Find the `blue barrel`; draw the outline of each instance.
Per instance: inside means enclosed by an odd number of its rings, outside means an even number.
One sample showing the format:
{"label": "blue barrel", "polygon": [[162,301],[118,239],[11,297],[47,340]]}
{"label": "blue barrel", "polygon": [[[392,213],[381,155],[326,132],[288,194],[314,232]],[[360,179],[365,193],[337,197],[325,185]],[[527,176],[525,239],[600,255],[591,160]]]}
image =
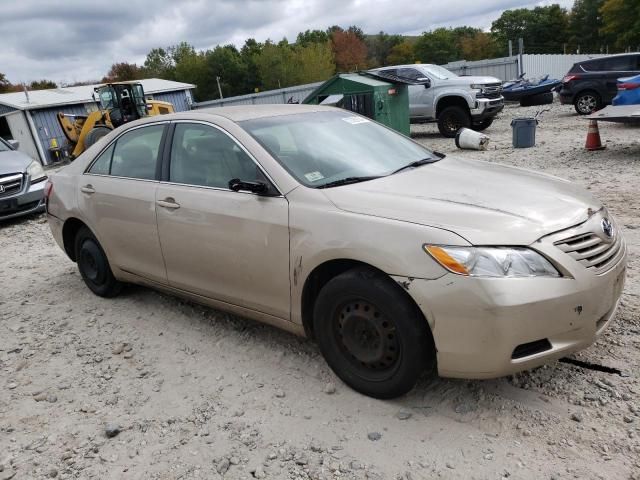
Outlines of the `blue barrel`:
{"label": "blue barrel", "polygon": [[535,146],[535,136],[537,121],[535,118],[516,118],[511,121],[513,139],[512,140],[514,148],[527,148]]}

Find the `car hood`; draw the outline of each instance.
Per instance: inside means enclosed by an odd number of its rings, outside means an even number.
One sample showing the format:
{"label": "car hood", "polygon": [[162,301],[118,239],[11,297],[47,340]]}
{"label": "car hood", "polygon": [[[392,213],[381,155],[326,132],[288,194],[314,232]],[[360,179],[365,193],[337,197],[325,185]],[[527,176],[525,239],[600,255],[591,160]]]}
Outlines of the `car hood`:
{"label": "car hood", "polygon": [[21,173],[25,171],[30,163],[34,161],[28,156],[20,151],[4,151],[0,152],[0,175],[15,173]]}
{"label": "car hood", "polygon": [[446,80],[448,84],[464,85],[479,84],[498,84],[502,85],[503,82],[499,79],[494,77],[486,76],[459,76]]}
{"label": "car hood", "polygon": [[589,217],[588,209],[598,210],[602,205],[582,188],[559,178],[522,169],[485,162],[449,157],[440,161],[375,180],[322,190],[338,208],[346,211],[432,226],[452,231],[463,237],[472,244],[528,245],[545,235],[581,223]]}

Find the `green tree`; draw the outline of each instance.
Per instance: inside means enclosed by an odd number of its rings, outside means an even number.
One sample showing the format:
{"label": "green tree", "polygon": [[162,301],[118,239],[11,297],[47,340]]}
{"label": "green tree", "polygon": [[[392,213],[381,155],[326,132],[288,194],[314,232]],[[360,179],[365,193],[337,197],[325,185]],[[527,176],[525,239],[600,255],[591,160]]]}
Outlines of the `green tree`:
{"label": "green tree", "polygon": [[407,64],[415,62],[415,54],[413,44],[407,40],[405,40],[393,46],[390,50],[385,60],[386,64],[392,65],[396,65]]}
{"label": "green tree", "polygon": [[489,58],[493,58],[499,54],[499,50],[496,45],[492,36],[485,32],[479,31],[470,36],[464,36],[459,41],[461,56],[462,59],[473,61],[474,60],[480,60]]}
{"label": "green tree", "polygon": [[168,49],[160,48],[154,48],[148,53],[143,66],[145,72],[145,76],[149,77],[166,79],[170,80],[174,79],[175,71],[175,64],[172,56]]}
{"label": "green tree", "polygon": [[423,63],[442,64],[461,59],[458,46],[456,44],[456,37],[452,29],[448,28],[439,28],[432,31],[423,33],[417,40],[414,46],[414,50],[417,58]]}
{"label": "green tree", "polygon": [[134,63],[120,62],[112,65],[108,73],[102,80],[104,82],[116,82],[136,80],[140,79],[144,77],[144,70]]}
{"label": "green tree", "polygon": [[492,24],[491,31],[502,54],[506,54],[509,40],[513,41],[516,48],[519,37],[524,39],[525,52],[532,53],[563,53],[564,45],[568,39],[568,33],[569,17],[567,11],[556,4],[552,5],[530,9],[515,9],[506,11],[496,20]]}
{"label": "green tree", "polygon": [[369,64],[373,67],[396,63],[388,60],[388,58],[393,48],[403,42],[403,37],[400,35],[392,35],[388,34],[381,30],[377,35],[370,35],[365,37],[365,43],[367,47]]}
{"label": "green tree", "polygon": [[290,45],[286,45],[281,42],[277,45],[267,39],[259,55],[256,59],[256,64],[262,83],[264,89],[273,89],[282,88],[286,86],[294,85],[297,73],[296,71],[297,67],[293,62],[294,52]]}
{"label": "green tree", "polygon": [[247,92],[247,66],[238,50],[232,45],[226,45],[224,46],[217,46],[212,50],[205,52],[208,76],[216,83],[215,87],[217,88],[216,77],[219,77],[221,89],[224,97],[242,94]]}
{"label": "green tree", "polygon": [[54,82],[49,80],[43,79],[44,80],[32,81],[29,85],[29,89],[32,90],[36,90],[53,89],[58,88],[58,85]]}
{"label": "green tree", "polygon": [[0,73],[0,93],[4,93],[9,92],[12,86],[11,82],[7,79],[6,75],[2,73]]}
{"label": "green tree", "polygon": [[299,68],[299,74],[296,79],[296,82],[302,84],[326,80],[332,76],[335,72],[336,67],[330,42],[328,41],[322,43],[312,43],[302,47],[296,46],[294,52],[292,59]]}
{"label": "green tree", "polygon": [[252,38],[248,38],[239,52],[246,67],[246,81],[247,91],[246,93],[254,91],[260,87],[261,83],[259,72],[256,63],[256,59],[262,50],[263,45]]}
{"label": "green tree", "polygon": [[606,0],[600,10],[602,17],[603,26],[601,30],[607,40],[615,46],[619,51],[624,51],[629,47],[634,50],[640,46],[640,2],[637,0]]}
{"label": "green tree", "polygon": [[307,31],[298,33],[296,40],[296,45],[305,46],[315,43],[319,43],[324,44],[329,40],[329,35],[326,31],[318,30],[305,30]]}
{"label": "green tree", "polygon": [[579,47],[581,52],[590,53],[596,53],[602,50],[604,43],[600,31],[603,27],[602,17],[600,14],[600,10],[604,3],[604,0],[575,0],[573,7],[569,14],[569,38],[568,40],[570,51],[576,51]]}

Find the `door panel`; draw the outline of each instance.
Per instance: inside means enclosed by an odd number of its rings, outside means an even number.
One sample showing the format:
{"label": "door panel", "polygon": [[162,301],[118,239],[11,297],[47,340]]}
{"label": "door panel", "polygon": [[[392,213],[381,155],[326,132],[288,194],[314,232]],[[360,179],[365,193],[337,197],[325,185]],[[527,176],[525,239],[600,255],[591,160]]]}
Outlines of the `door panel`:
{"label": "door panel", "polygon": [[155,205],[157,182],[96,175],[83,175],[80,180],[78,196],[79,206],[85,217],[91,221],[94,230],[107,254],[111,264],[121,269],[166,284],[166,275],[157,230]]}
{"label": "door panel", "polygon": [[288,201],[282,197],[266,197],[227,190],[160,183],[156,196],[159,201],[171,200],[178,208],[158,207],[158,228],[170,285],[194,293],[266,313],[289,320],[290,311]]}
{"label": "door panel", "polygon": [[166,124],[156,124],[133,129],[123,134],[103,151],[92,163],[87,172],[80,179],[78,195],[79,207],[104,248],[112,266],[161,283],[168,283],[158,236],[156,213],[157,166]]}

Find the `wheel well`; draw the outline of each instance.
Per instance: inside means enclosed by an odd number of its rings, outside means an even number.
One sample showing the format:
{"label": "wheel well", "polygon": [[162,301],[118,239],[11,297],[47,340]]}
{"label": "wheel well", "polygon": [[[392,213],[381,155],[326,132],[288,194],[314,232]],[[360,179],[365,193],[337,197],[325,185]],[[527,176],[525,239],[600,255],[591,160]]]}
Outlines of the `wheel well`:
{"label": "wheel well", "polygon": [[68,256],[72,261],[76,262],[75,249],[75,238],[77,233],[81,227],[86,226],[83,222],[76,218],[70,218],[65,221],[62,232],[64,248]]}
{"label": "wheel well", "polygon": [[469,107],[466,100],[462,97],[458,96],[448,96],[440,99],[438,102],[436,110],[436,117],[438,117],[443,110],[448,107],[453,106],[459,106],[469,112]]}
{"label": "wheel well", "polygon": [[574,102],[580,96],[586,93],[590,93],[595,95],[598,99],[602,99],[602,95],[599,94],[597,90],[590,88],[586,88],[584,89],[579,91],[574,97]]}

